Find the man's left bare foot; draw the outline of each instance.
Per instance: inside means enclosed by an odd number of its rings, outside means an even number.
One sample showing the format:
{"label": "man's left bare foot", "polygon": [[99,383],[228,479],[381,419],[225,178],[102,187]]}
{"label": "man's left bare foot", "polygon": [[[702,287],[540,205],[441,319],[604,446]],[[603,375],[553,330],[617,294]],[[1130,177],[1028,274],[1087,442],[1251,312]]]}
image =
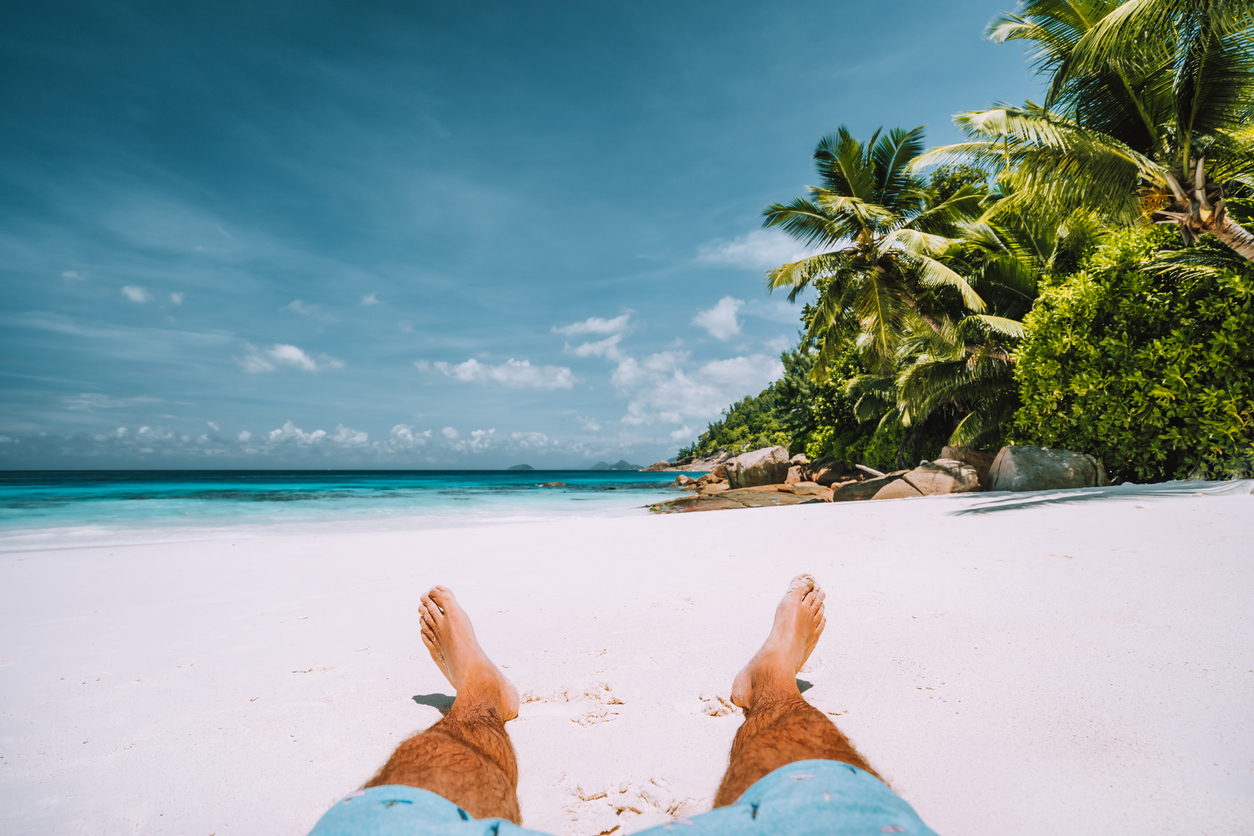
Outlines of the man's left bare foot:
{"label": "man's left bare foot", "polygon": [[518,716],[519,696],[516,689],[489,658],[478,643],[469,617],[448,588],[437,586],[421,597],[420,612],[422,640],[436,664],[461,697],[485,701],[499,710],[505,721]]}
{"label": "man's left bare foot", "polygon": [[746,666],[736,675],[731,692],[732,703],[744,709],[751,709],[757,700],[765,696],[784,696],[800,693],[796,686],[795,677],[816,646],[826,624],[824,604],[825,594],[811,575],[803,574],[794,578],[777,608],[772,628],[766,641]]}

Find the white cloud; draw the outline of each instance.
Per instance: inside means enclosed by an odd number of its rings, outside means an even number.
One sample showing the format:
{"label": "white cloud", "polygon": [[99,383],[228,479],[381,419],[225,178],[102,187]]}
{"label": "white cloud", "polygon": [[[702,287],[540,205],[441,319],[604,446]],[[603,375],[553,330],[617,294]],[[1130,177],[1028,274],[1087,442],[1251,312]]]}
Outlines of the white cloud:
{"label": "white cloud", "polygon": [[296,427],[292,421],[288,420],[281,428],[273,430],[267,434],[267,440],[272,443],[292,443],[302,446],[309,446],[321,442],[328,434],[322,429],[307,433]]}
{"label": "white cloud", "polygon": [[562,366],[533,366],[528,360],[518,361],[512,358],[505,363],[497,365],[484,364],[472,358],[462,363],[454,365],[441,361],[432,363],[424,360],[415,361],[415,367],[424,373],[433,372],[465,382],[483,383],[496,382],[509,388],[550,390],[559,389],[571,389],[576,381],[570,368]]}
{"label": "white cloud", "polygon": [[615,334],[605,339],[594,342],[586,342],[572,348],[568,343],[563,349],[579,357],[604,356],[608,359],[616,361],[625,356],[619,346],[622,336],[621,334]]}
{"label": "white cloud", "polygon": [[495,428],[486,430],[478,429],[471,432],[468,438],[460,441],[453,445],[454,449],[460,452],[469,452],[476,453],[485,451],[492,446],[494,440]]}
{"label": "white cloud", "polygon": [[613,334],[622,333],[627,329],[631,313],[630,311],[612,319],[605,319],[597,317],[591,317],[584,321],[564,326],[553,326],[551,332],[571,336],[594,334]]}
{"label": "white cloud", "polygon": [[708,362],[691,372],[683,370],[688,354],[676,352],[662,352],[637,361],[630,358],[620,363],[613,376],[614,385],[631,399],[621,422],[631,426],[665,423],[686,425],[693,420],[708,421],[717,417],[724,408],[747,395],[758,393],[771,381],[783,373],[782,363],[774,356],[758,354]]}
{"label": "white cloud", "polygon": [[247,354],[242,358],[235,358],[246,373],[265,373],[274,371],[281,366],[293,367],[310,372],[315,372],[330,368],[338,369],[345,366],[345,362],[324,353],[320,354],[316,359],[294,345],[288,344],[275,344],[267,349],[258,349],[247,345]]}
{"label": "white cloud", "polygon": [[245,430],[239,432],[237,437],[240,442],[246,442],[250,441],[252,437],[252,432]]}
{"label": "white cloud", "polygon": [[185,292],[175,292],[168,295],[172,305],[179,306],[183,303],[185,296]]}
{"label": "white cloud", "polygon": [[594,418],[577,415],[575,417],[580,426],[587,431],[594,432],[601,430],[601,426]]}
{"label": "white cloud", "polygon": [[218,423],[213,421],[207,421],[207,425],[216,432],[216,431],[220,431],[220,427]]}
{"label": "white cloud", "polygon": [[317,363],[302,350],[294,345],[286,344],[275,344],[268,351],[269,356],[278,363],[295,367],[307,371],[317,371]]}
{"label": "white cloud", "polygon": [[464,435],[453,427],[446,427],[441,430],[441,434],[445,440],[444,446],[449,450],[462,453],[480,453],[494,446],[496,429],[476,429]]}
{"label": "white cloud", "polygon": [[145,303],[151,300],[151,295],[145,288],[138,286],[125,286],[121,288],[121,293],[133,302],[141,304]]}
{"label": "white cloud", "polygon": [[364,296],[363,297],[360,303],[363,306],[371,306],[380,304],[380,302],[377,298],[377,292],[373,292]]}
{"label": "white cloud", "polygon": [[68,280],[82,281],[88,279],[90,274],[85,271],[82,272],[74,270],[66,270],[61,273],[62,277]]}
{"label": "white cloud", "polygon": [[336,433],[329,437],[332,442],[344,445],[363,445],[368,443],[368,435],[366,432],[358,431],[340,424],[337,427]]}
{"label": "white cloud", "polygon": [[719,239],[701,245],[698,250],[697,261],[744,268],[766,270],[799,260],[822,251],[801,245],[781,231],[773,230],[755,230],[730,241]]}
{"label": "white cloud", "polygon": [[398,330],[404,333],[412,333],[414,329],[413,328],[412,323],[406,320],[402,320],[397,323]]}
{"label": "white cloud", "polygon": [[622,394],[652,380],[677,372],[680,366],[690,356],[689,352],[666,351],[648,355],[642,362],[629,357],[620,362],[611,379],[614,386]]}
{"label": "white cloud", "polygon": [[[287,420],[282,427],[271,431],[266,436],[266,440],[270,445],[293,444],[299,447],[311,447],[327,443],[347,447],[360,447],[368,444],[368,434],[339,424],[334,435],[320,429],[310,432],[306,432],[295,426],[293,421]],[[246,439],[241,432],[240,441],[247,441],[250,436]]]}
{"label": "white cloud", "polygon": [[531,450],[542,449],[552,446],[556,443],[545,434],[541,432],[516,432],[510,433],[510,437],[520,448]]}
{"label": "white cloud", "polygon": [[692,320],[692,324],[705,329],[712,336],[721,341],[725,341],[741,333],[741,327],[737,315],[740,308],[746,303],[742,300],[727,296],[721,299],[713,308],[698,313]]}
{"label": "white cloud", "polygon": [[689,426],[686,425],[670,433],[671,440],[678,442],[688,440],[694,437],[693,431]]}
{"label": "white cloud", "polygon": [[389,439],[385,446],[394,450],[415,448],[424,446],[430,438],[433,432],[429,429],[421,432],[414,432],[412,425],[398,424],[392,428]]}

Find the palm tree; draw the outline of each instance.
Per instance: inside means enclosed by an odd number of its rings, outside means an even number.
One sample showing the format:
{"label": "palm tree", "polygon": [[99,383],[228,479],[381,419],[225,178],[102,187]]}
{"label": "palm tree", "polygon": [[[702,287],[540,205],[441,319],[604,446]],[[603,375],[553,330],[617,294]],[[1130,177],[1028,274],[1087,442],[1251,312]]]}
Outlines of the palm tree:
{"label": "palm tree", "polygon": [[955,120],[972,141],[933,150],[915,162],[920,167],[957,157],[1010,170],[1018,199],[1005,206],[1028,203],[1094,208],[1125,224],[1147,214],[1154,222],[1175,223],[1188,244],[1209,233],[1246,258],[1254,261],[1254,237],[1227,214],[1230,192],[1254,187],[1254,133],[1248,128],[1254,107],[1254,2],[1240,0],[1023,0],[1020,13],[1000,16],[991,23],[987,35],[995,41],[1027,40],[1038,70],[1050,78],[1045,103],[959,114]]}
{"label": "palm tree", "polygon": [[819,294],[806,337],[820,345],[815,371],[820,377],[848,337],[859,333],[868,367],[888,375],[895,369],[897,348],[902,335],[918,324],[938,332],[945,329],[938,310],[949,288],[970,311],[983,311],[985,304],[966,279],[939,260],[950,247],[959,222],[977,217],[983,191],[966,183],[949,194],[939,195],[909,170],[911,160],[923,151],[923,129],[878,131],[863,145],[843,126],[820,141],[813,155],[821,184],[807,188],[810,195],[765,208],[765,227],[778,227],[820,253],[769,271],[766,277],[769,290],[788,288],[791,301],[806,287],[814,285]]}
{"label": "palm tree", "polygon": [[1025,334],[1020,320],[1034,305],[1041,276],[1067,274],[1076,268],[1082,256],[1106,233],[1096,214],[1079,209],[1062,218],[1036,207],[1031,211],[990,209],[978,221],[964,226],[953,261],[965,263],[975,285],[987,303],[989,314],[957,318],[949,339],[932,339],[903,365],[894,382],[897,414],[907,426],[924,421],[941,408],[947,408],[958,421],[948,442],[955,445],[971,445],[988,438],[1008,422],[1019,406],[1018,385],[1013,376],[1014,349]]}

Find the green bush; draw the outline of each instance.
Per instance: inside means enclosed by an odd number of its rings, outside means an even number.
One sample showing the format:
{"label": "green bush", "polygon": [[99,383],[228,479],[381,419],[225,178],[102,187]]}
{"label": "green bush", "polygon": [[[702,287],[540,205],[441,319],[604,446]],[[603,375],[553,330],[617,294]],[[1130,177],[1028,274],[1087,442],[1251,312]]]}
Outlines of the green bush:
{"label": "green bush", "polygon": [[705,457],[724,449],[734,455],[751,450],[774,446],[789,446],[789,436],[781,424],[777,412],[775,392],[771,386],[757,396],[749,396],[736,403],[724,411],[722,420],[711,423],[698,440],[688,447],[680,449],[679,454],[681,458],[692,456]]}
{"label": "green bush", "polygon": [[1044,291],[1025,321],[1028,334],[1017,355],[1016,375],[1023,404],[1015,418],[1014,440],[1091,453],[1102,459],[1112,478],[1151,481],[1176,478],[1248,477],[1254,466],[1254,266],[1230,259],[1224,268],[1149,270],[1164,263],[1162,249],[1174,240],[1173,234],[1161,228],[1114,233],[1088,260],[1083,269]]}

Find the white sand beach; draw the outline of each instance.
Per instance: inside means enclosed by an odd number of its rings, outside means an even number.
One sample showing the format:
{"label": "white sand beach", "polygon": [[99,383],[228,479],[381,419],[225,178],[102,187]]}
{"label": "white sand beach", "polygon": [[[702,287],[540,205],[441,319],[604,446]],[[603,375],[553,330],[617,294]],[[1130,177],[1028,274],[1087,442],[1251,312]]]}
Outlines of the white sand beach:
{"label": "white sand beach", "polygon": [[827,591],[828,629],[803,674],[807,698],[829,714],[930,825],[942,834],[1254,833],[1254,482],[1103,489],[1065,494],[975,495],[670,516],[575,520],[408,532],[295,535],[241,529],[239,538],[124,546],[5,551],[0,557],[0,805],[7,834],[304,834],[328,806],[366,780],[400,740],[436,721],[452,693],[419,641],[416,599],[433,583],[450,585],[473,618],[482,644],[525,695],[520,718],[508,726],[520,757],[523,824],[561,834],[625,833],[709,807],[740,717],[726,702],[733,675],[764,638],[776,603],[793,574],[811,571]]}

